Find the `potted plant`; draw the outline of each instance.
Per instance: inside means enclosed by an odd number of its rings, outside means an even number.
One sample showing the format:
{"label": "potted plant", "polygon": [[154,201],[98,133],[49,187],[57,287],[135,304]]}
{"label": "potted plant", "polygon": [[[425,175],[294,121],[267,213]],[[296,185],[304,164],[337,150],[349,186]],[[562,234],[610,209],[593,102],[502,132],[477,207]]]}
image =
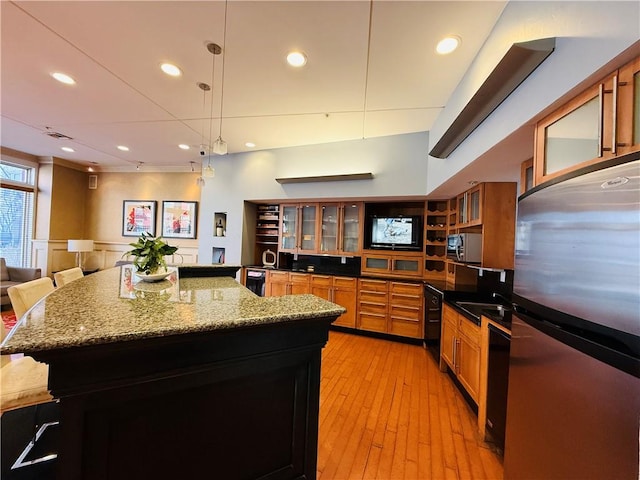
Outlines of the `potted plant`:
{"label": "potted plant", "polygon": [[142,233],[141,237],[134,243],[130,243],[133,249],[123,254],[123,257],[131,254],[134,258],[133,264],[135,265],[137,274],[148,275],[154,275],[168,271],[164,256],[171,255],[177,251],[178,247],[171,246],[162,240],[162,237],[155,237],[149,234]]}

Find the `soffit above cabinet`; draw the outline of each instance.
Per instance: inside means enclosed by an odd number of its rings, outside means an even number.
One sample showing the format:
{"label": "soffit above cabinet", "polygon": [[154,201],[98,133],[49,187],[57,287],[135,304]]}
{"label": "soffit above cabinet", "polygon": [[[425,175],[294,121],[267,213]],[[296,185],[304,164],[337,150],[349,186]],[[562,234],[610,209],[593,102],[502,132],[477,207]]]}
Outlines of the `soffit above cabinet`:
{"label": "soffit above cabinet", "polygon": [[447,158],[464,140],[476,128],[555,50],[555,38],[547,38],[526,42],[514,43],[467,104],[428,155],[439,158]]}

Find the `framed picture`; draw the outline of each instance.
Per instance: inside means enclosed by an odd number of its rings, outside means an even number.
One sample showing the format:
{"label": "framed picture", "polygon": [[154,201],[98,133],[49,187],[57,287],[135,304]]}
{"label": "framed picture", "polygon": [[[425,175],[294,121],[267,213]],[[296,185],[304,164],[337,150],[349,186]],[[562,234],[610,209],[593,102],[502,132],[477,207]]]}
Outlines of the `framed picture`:
{"label": "framed picture", "polygon": [[122,235],[125,236],[139,237],[142,233],[147,233],[155,237],[156,215],[156,201],[130,200],[123,201],[123,226]]}
{"label": "framed picture", "polygon": [[162,226],[162,231],[161,235],[166,238],[183,238],[196,239],[197,213],[197,202],[187,201],[163,201]]}

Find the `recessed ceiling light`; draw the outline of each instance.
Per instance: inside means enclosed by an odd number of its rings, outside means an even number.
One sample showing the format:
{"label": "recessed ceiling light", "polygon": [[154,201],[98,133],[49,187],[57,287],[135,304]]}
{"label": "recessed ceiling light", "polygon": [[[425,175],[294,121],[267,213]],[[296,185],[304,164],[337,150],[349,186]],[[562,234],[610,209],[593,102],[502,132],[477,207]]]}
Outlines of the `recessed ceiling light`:
{"label": "recessed ceiling light", "polygon": [[183,150],[189,150],[190,148],[190,146],[186,144],[179,144],[178,147]]}
{"label": "recessed ceiling light", "polygon": [[62,149],[63,151],[71,153],[75,151],[73,148],[69,147],[61,147],[61,151]]}
{"label": "recessed ceiling light", "polygon": [[58,81],[65,84],[72,85],[76,83],[74,79],[68,75],[59,72],[55,72],[51,74],[51,76]]}
{"label": "recessed ceiling light", "polygon": [[119,145],[118,147],[117,145],[117,149],[122,150],[120,151],[125,151],[125,152],[129,151],[129,148],[128,147],[123,145]]}
{"label": "recessed ceiling light", "polygon": [[94,170],[94,168],[92,167],[88,167],[87,170],[89,172],[93,172]]}
{"label": "recessed ceiling light", "polygon": [[247,142],[246,141],[245,146],[249,148],[254,148],[256,146],[255,143],[251,142]]}
{"label": "recessed ceiling light", "polygon": [[459,45],[461,41],[459,37],[455,36],[447,36],[438,43],[436,47],[436,52],[443,55],[448,54],[456,50]]}
{"label": "recessed ceiling light", "polygon": [[297,67],[301,67],[305,65],[307,61],[307,58],[305,54],[301,52],[293,51],[295,52],[290,52],[287,56],[287,62],[292,66]]}
{"label": "recessed ceiling light", "polygon": [[163,63],[160,67],[165,74],[176,77],[181,75],[182,73],[181,69],[175,65],[168,63]]}

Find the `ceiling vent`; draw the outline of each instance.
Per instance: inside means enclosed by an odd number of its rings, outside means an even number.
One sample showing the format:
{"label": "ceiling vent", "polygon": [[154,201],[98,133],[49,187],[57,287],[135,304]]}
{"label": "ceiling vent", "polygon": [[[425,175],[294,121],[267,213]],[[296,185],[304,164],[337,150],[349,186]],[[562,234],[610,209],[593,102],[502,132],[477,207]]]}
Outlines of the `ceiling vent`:
{"label": "ceiling vent", "polygon": [[42,132],[46,135],[56,139],[73,140],[72,138],[68,136],[61,133],[50,130],[46,130],[48,131]]}
{"label": "ceiling vent", "polygon": [[526,42],[514,43],[450,126],[430,152],[428,155],[439,158],[447,158],[464,140],[468,136],[555,50],[555,37]]}

